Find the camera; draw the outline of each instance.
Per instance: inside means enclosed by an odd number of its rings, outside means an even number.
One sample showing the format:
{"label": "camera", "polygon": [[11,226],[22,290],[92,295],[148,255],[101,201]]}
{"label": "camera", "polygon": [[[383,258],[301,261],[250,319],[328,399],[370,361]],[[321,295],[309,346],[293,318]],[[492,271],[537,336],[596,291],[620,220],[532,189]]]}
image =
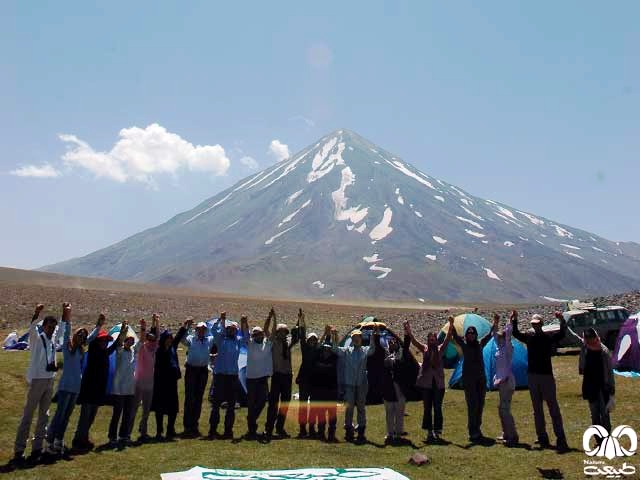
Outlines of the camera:
{"label": "camera", "polygon": [[47,372],[57,372],[59,368],[54,362],[51,362],[47,364],[46,369]]}

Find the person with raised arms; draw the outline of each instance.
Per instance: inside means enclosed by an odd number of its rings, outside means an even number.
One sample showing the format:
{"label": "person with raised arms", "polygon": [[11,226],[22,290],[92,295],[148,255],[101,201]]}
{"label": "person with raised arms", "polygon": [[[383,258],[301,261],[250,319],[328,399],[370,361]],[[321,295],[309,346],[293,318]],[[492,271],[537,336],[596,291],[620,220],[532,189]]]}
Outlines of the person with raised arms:
{"label": "person with raised arms", "polygon": [[157,314],[153,312],[152,319],[151,330],[147,332],[145,319],[141,319],[140,324],[140,342],[143,342],[137,353],[135,369],[135,385],[134,404],[131,425],[134,425],[138,409],[142,406],[142,416],[139,423],[139,441],[144,443],[150,439],[148,432],[148,419],[153,398],[154,372],[155,358],[158,347],[158,328],[159,318]]}
{"label": "person with raised arms", "polygon": [[[219,326],[215,334],[215,344],[217,348],[217,356],[214,364],[213,377],[214,386],[211,412],[209,422],[209,438],[212,439],[218,436],[217,428],[220,421],[220,408],[222,403],[226,402],[223,439],[233,438],[233,428],[235,421],[235,412],[236,396],[238,389],[238,361],[241,348],[247,345],[248,331],[243,329],[238,336],[238,323],[226,319],[226,312],[221,312],[219,320]],[[242,321],[247,317],[242,317],[241,324],[246,328],[246,322]]]}
{"label": "person with raised arms", "polygon": [[111,392],[111,398],[113,405],[112,415],[108,430],[109,446],[130,446],[130,436],[133,424],[133,415],[135,411],[135,361],[141,346],[142,342],[137,340],[127,321],[122,321],[120,333],[116,341],[115,360],[115,369],[113,377]]}
{"label": "person with raised arms", "polygon": [[504,442],[505,446],[510,447],[517,445],[519,439],[514,419],[511,410],[511,403],[516,384],[512,366],[513,358],[513,347],[511,337],[513,323],[509,322],[504,329],[499,329],[500,315],[496,313],[493,318],[493,333],[496,346],[495,359],[495,375],[491,380],[494,386],[498,388],[499,394],[499,400],[498,411],[503,433],[496,440]]}
{"label": "person with raised arms", "polygon": [[543,324],[543,317],[535,313],[531,318],[530,323],[533,329],[533,333],[522,333],[518,328],[518,312],[514,310],[511,317],[512,335],[518,340],[527,345],[528,361],[528,383],[533,409],[537,438],[537,442],[541,448],[549,448],[550,444],[548,435],[546,430],[543,403],[547,403],[557,441],[556,449],[560,453],[564,453],[569,450],[563,425],[563,420],[557,399],[556,386],[551,359],[555,350],[555,346],[566,334],[566,322],[560,311],[554,314],[561,324],[557,333],[545,333],[542,328]]}
{"label": "person with raised arms", "polygon": [[275,311],[273,317],[274,326],[271,338],[272,342],[272,354],[273,370],[268,400],[267,419],[265,433],[267,438],[272,436],[274,428],[277,435],[282,438],[290,437],[284,428],[292,393],[292,383],[293,377],[291,359],[291,350],[298,340],[298,331],[294,329],[293,336],[289,336],[289,327],[283,323],[277,323]]}
{"label": "person with raised arms", "polygon": [[63,357],[63,368],[57,391],[57,406],[55,414],[47,430],[48,451],[55,455],[65,454],[64,437],[71,415],[74,410],[81,385],[82,373],[82,364],[85,354],[85,347],[87,343],[93,340],[99,331],[95,328],[89,336],[86,328],[77,328],[72,336],[71,304],[64,302],[62,320],[64,328],[62,351]]}
{"label": "person with raised arms", "polygon": [[25,404],[22,417],[15,438],[13,463],[17,465],[24,464],[26,460],[24,456],[34,414],[38,413],[30,460],[36,464],[42,457],[48,419],[48,412],[53,394],[54,377],[58,368],[56,361],[56,349],[54,336],[58,322],[55,316],[46,316],[42,323],[42,329],[38,328],[38,318],[44,308],[44,304],[37,304],[29,328],[30,361],[26,376],[28,386]]}
{"label": "person with raised arms", "polygon": [[[352,345],[340,347],[338,341],[337,330],[332,328],[332,351],[339,357],[344,358],[344,377],[346,409],[345,414],[345,440],[349,442],[354,441],[354,433],[357,428],[357,435],[356,443],[362,444],[366,442],[366,403],[368,388],[367,359],[375,353],[376,348],[380,348],[379,343],[379,328],[376,323],[372,340],[369,346],[363,346],[363,338],[362,331],[358,329],[352,331],[350,335]],[[353,425],[354,408],[357,408],[357,426]]]}
{"label": "person with raised arms", "polygon": [[[312,396],[312,386],[314,378],[312,374],[313,366],[322,349],[317,334],[312,332],[307,333],[305,315],[301,308],[299,309],[298,316],[298,320],[294,331],[297,331],[297,335],[300,340],[300,346],[302,358],[301,364],[295,381],[299,388],[298,415],[298,419],[299,431],[298,438],[304,438],[308,436],[312,438],[317,437],[316,424],[316,413],[313,409],[314,400]],[[310,426],[307,431],[307,424]]]}
{"label": "person with raised arms", "polygon": [[443,430],[443,418],[442,407],[445,390],[445,381],[443,356],[452,337],[454,317],[450,315],[448,319],[449,326],[443,342],[438,344],[437,334],[433,332],[428,333],[426,344],[419,342],[413,334],[410,323],[406,321],[404,325],[405,336],[409,336],[412,344],[422,353],[423,358],[415,385],[423,391],[423,413],[422,428],[427,431],[426,442],[431,443],[440,440]]}
{"label": "person with raised arms", "polygon": [[[179,409],[178,386],[178,380],[182,378],[177,351],[183,336],[187,330],[190,321],[188,319],[175,337],[169,330],[164,330],[159,338],[155,359],[154,370],[153,395],[151,406],[151,411],[155,412],[156,428],[156,441],[171,440],[176,436],[175,423]],[[166,437],[162,437],[164,433],[164,416],[167,417]]]}
{"label": "person with raised arms", "polygon": [[[247,423],[248,431],[244,438],[251,440],[258,438],[257,431],[258,426],[257,421],[267,401],[269,391],[268,382],[273,372],[272,347],[270,328],[271,320],[275,321],[275,310],[271,308],[263,327],[255,326],[251,329],[251,336],[247,344]],[[248,319],[244,316],[240,327],[244,331],[249,331]]]}
{"label": "person with raised arms", "polygon": [[331,337],[332,327],[327,324],[322,338],[319,342],[318,353],[311,367],[310,378],[311,397],[310,424],[317,424],[317,438],[325,440],[325,428],[327,433],[326,440],[330,443],[336,443],[338,385],[337,380],[337,356],[332,350],[332,341]]}
{"label": "person with raised arms", "polygon": [[[81,410],[72,444],[73,448],[83,450],[90,450],[94,448],[94,444],[89,440],[89,432],[95,420],[99,407],[108,404],[107,392],[109,373],[109,355],[117,349],[118,342],[113,342],[110,346],[109,344],[113,339],[103,327],[106,322],[105,314],[100,314],[94,330],[89,336],[94,339],[88,344],[86,365],[83,372],[80,391],[76,402],[81,406]],[[124,341],[125,329],[121,329],[119,337],[120,341]]]}
{"label": "person with raised arms", "polygon": [[454,341],[460,346],[463,356],[462,379],[468,416],[468,432],[470,442],[475,443],[479,442],[485,439],[481,430],[483,412],[486,394],[486,379],[483,355],[483,349],[492,338],[493,329],[479,341],[477,329],[473,326],[469,326],[466,330],[464,338],[460,337],[454,327],[452,333]]}
{"label": "person with raised arms", "polygon": [[[205,322],[200,322],[196,325],[194,334],[186,334],[180,330],[178,334],[182,339],[182,343],[188,348],[185,371],[185,392],[183,422],[184,429],[183,436],[187,438],[193,438],[201,436],[199,428],[199,421],[201,414],[203,399],[208,379],[208,369],[211,351],[215,344],[213,335],[207,335],[207,326]],[[188,320],[182,330],[190,328],[193,322]]]}

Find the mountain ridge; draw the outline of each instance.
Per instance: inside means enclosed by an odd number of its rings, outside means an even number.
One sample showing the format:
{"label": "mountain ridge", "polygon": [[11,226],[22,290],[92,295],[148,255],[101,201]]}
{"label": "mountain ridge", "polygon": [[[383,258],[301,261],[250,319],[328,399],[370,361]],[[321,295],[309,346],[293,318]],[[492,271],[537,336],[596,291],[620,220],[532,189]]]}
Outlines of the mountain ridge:
{"label": "mountain ridge", "polygon": [[340,298],[436,301],[522,301],[547,296],[558,298],[631,290],[640,286],[640,249],[631,242],[613,242],[591,233],[490,200],[481,199],[449,183],[425,174],[403,160],[350,130],[342,129],[330,133],[288,158],[244,179],[165,222],[88,255],[41,268],[46,271],[140,281],[229,292],[320,298]]}

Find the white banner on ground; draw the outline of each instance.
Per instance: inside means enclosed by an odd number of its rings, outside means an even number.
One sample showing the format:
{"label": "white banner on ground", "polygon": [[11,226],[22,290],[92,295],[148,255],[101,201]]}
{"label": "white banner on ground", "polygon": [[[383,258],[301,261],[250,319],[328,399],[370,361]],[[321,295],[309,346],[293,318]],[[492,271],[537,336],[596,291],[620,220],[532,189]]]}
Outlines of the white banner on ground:
{"label": "white banner on ground", "polygon": [[186,471],[161,474],[162,480],[346,480],[410,480],[403,475],[388,468],[347,468],[343,469],[325,468],[312,468],[285,470],[259,471],[216,469],[210,469],[199,467],[195,467]]}

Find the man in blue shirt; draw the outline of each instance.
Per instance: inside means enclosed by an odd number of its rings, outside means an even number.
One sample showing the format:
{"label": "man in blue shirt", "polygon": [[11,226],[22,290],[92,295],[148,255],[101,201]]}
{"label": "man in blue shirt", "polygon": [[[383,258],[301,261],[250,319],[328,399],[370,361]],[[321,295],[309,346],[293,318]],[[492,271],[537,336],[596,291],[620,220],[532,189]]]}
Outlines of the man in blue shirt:
{"label": "man in blue shirt", "polygon": [[228,439],[233,437],[233,427],[235,419],[235,407],[238,384],[238,360],[241,348],[246,345],[249,331],[242,331],[239,336],[237,323],[226,320],[226,313],[222,312],[219,319],[218,328],[215,333],[214,338],[217,349],[217,354],[214,366],[213,379],[214,387],[211,412],[209,422],[210,426],[209,433],[209,439],[217,437],[217,429],[220,419],[220,406],[225,401],[227,405],[224,423],[224,433],[222,438]]}
{"label": "man in blue shirt", "polygon": [[[214,344],[214,336],[206,335],[207,327],[205,322],[200,322],[196,325],[195,334],[190,334],[183,337],[182,343],[188,348],[185,373],[185,394],[183,424],[184,432],[183,436],[193,438],[201,436],[199,429],[199,422],[202,406],[202,402],[208,378],[208,367],[211,350]],[[176,336],[184,335],[184,330],[188,330],[192,324],[192,320],[187,320]]]}

